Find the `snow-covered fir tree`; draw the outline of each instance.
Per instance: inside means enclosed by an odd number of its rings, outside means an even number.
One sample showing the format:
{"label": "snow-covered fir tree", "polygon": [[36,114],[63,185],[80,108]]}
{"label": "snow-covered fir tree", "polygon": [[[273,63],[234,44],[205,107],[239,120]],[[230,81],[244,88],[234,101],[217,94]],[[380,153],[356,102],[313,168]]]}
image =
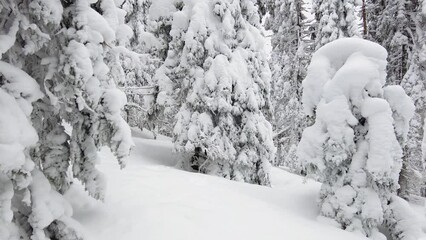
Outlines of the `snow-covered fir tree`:
{"label": "snow-covered fir tree", "polygon": [[385,6],[384,1],[376,0],[366,0],[363,2],[365,5],[365,15],[363,11],[362,13],[361,11],[361,18],[363,22],[367,25],[365,29],[362,30],[367,32],[362,36],[366,39],[373,41],[377,38],[377,33],[376,32],[379,24],[379,20],[381,13],[382,13]]}
{"label": "snow-covered fir tree", "polygon": [[303,128],[307,126],[307,121],[302,110],[301,99],[302,92],[301,87],[301,83],[305,75],[310,50],[308,44],[305,40],[307,32],[306,18],[304,15],[304,2],[300,0],[277,0],[268,2],[267,8],[270,14],[266,20],[266,28],[273,31],[273,35],[271,40],[272,48],[270,63],[272,74],[272,97],[271,97],[274,113],[273,123],[274,131],[274,140],[277,147],[277,153],[275,158],[274,165],[285,165],[296,172],[300,172],[301,169],[294,153],[297,145],[300,139]]}
{"label": "snow-covered fir tree", "polygon": [[404,160],[403,171],[401,172],[400,183],[401,186],[400,193],[401,197],[409,198],[409,194],[420,195],[420,187],[424,187],[424,183],[421,183],[422,176],[421,175],[424,171],[424,150],[422,150],[422,140],[425,136],[423,126],[425,118],[426,96],[426,59],[425,55],[426,47],[426,15],[422,9],[422,5],[418,4],[416,7],[416,13],[413,19],[416,27],[414,32],[412,54],[410,62],[410,66],[401,83],[401,86],[406,90],[408,95],[412,98],[416,107],[415,113],[413,118],[410,122],[410,129],[408,135],[407,144],[404,150]]}
{"label": "snow-covered fir tree", "polygon": [[48,96],[54,100],[53,105],[57,109],[62,119],[71,125],[72,131],[70,138],[70,159],[72,164],[74,177],[82,181],[90,194],[96,198],[103,198],[104,185],[102,174],[95,169],[97,158],[96,151],[103,145],[109,146],[115,153],[122,167],[126,163],[121,160],[128,155],[132,142],[127,124],[120,116],[120,110],[126,102],[126,96],[115,88],[115,83],[123,81],[124,75],[119,58],[122,53],[127,51],[123,47],[114,45],[125,40],[132,35],[124,23],[124,13],[116,7],[114,1],[110,0],[98,1],[95,5],[90,5],[85,1],[79,0],[65,8],[63,22],[68,24],[63,31],[63,35],[59,35],[56,49],[51,46],[48,47],[55,50],[48,59],[44,59],[43,63],[48,71],[43,83]]}
{"label": "snow-covered fir tree", "polygon": [[125,0],[120,6],[126,13],[125,22],[131,29],[133,33],[131,39],[127,43],[128,47],[133,51],[133,55],[122,56],[122,66],[126,77],[125,81],[120,83],[120,85],[126,93],[129,104],[126,106],[125,113],[126,119],[130,126],[135,127],[142,127],[142,124],[146,122],[147,119],[143,117],[145,110],[144,96],[136,93],[142,85],[146,87],[152,84],[151,80],[155,67],[150,61],[151,57],[147,54],[148,48],[146,45],[145,39],[152,36],[146,31],[147,20],[151,0]]}
{"label": "snow-covered fir tree", "polygon": [[[159,132],[166,135],[171,135],[170,119],[164,119],[162,108],[157,102],[158,84],[158,80],[154,76],[159,66],[163,64],[167,54],[168,43],[170,42],[170,34],[171,16],[174,11],[173,2],[168,0],[157,1],[145,0],[125,0],[120,6],[127,12],[126,19],[126,24],[133,30],[133,35],[129,42],[128,48],[132,50],[131,55],[122,57],[123,66],[126,76],[126,81],[120,84],[126,91],[129,103],[126,107],[126,115],[128,123],[132,126],[136,126],[140,128],[147,128],[155,133]],[[167,6],[166,10],[159,11],[159,8],[163,8]]]}
{"label": "snow-covered fir tree", "polygon": [[326,44],[339,38],[348,37],[360,36],[359,28],[356,15],[356,9],[361,3],[357,0],[312,0],[312,9],[316,21],[315,26],[315,50]]}
{"label": "snow-covered fir tree", "polygon": [[270,109],[270,73],[264,50],[265,40],[261,33],[258,9],[254,1],[244,0],[240,1],[210,0],[197,1],[187,0],[177,6],[178,11],[173,16],[173,22],[171,32],[172,40],[169,45],[169,52],[161,73],[160,96],[162,101],[175,108],[179,107],[174,132],[175,149],[187,156],[182,163],[182,167],[235,180],[265,185],[269,185],[269,162],[273,160],[275,150],[272,140],[272,128],[263,113]]}
{"label": "snow-covered fir tree", "polygon": [[313,56],[306,78],[303,82],[303,103],[306,114],[315,115],[315,124],[305,130],[298,148],[298,155],[306,169],[307,173],[323,182],[320,193],[320,214],[334,222],[343,229],[360,233],[374,239],[386,239],[377,229],[384,225],[394,239],[416,239],[420,231],[412,221],[408,204],[397,195],[399,173],[402,165],[402,147],[407,137],[409,121],[414,113],[414,106],[411,100],[400,86],[394,85],[384,87],[386,79],[386,50],[377,44],[362,39],[348,38],[334,41],[319,49]]}
{"label": "snow-covered fir tree", "polygon": [[[90,195],[102,199],[105,185],[102,174],[96,170],[97,152],[101,146],[108,146],[114,152],[122,166],[132,144],[129,128],[120,115],[120,109],[126,101],[125,96],[115,88],[115,83],[120,81],[121,74],[118,56],[123,50],[115,45],[127,37],[123,11],[119,11],[113,0],[104,0],[90,5],[88,1],[78,0],[73,2],[59,1],[34,0],[21,2],[3,0],[0,9],[0,70],[1,120],[0,153],[2,157],[0,167],[0,220],[0,239],[78,239],[82,237],[74,227],[79,226],[71,220],[72,208],[61,195],[68,189],[71,177],[76,177],[84,184]],[[64,123],[71,125],[71,135],[65,134]],[[67,175],[69,169],[72,175]]]}
{"label": "snow-covered fir tree", "polygon": [[151,16],[152,22],[152,28],[159,40],[166,46],[165,50],[165,54],[159,54],[163,64],[155,71],[154,80],[158,84],[159,92],[156,101],[158,105],[161,124],[160,132],[168,136],[173,136],[173,127],[176,121],[176,115],[183,101],[180,95],[180,79],[184,78],[186,74],[186,70],[179,65],[184,43],[184,33],[187,27],[187,14],[182,12],[184,3],[182,1],[164,0],[159,2],[156,8],[156,14]]}
{"label": "snow-covered fir tree", "polygon": [[128,43],[134,49],[138,49],[141,51],[146,51],[147,47],[147,41],[150,37],[147,31],[148,19],[149,9],[152,4],[152,0],[124,0],[120,7],[126,12],[125,23],[133,30],[133,34]]}
{"label": "snow-covered fir tree", "polygon": [[414,30],[414,25],[410,15],[415,8],[415,1],[385,0],[381,1],[377,0],[369,0],[367,8],[367,18],[368,30],[367,39],[377,42],[385,48],[388,52],[388,68],[387,66],[388,80],[387,80],[389,84],[400,84],[409,66],[412,41],[412,37],[410,32]]}
{"label": "snow-covered fir tree", "polygon": [[[40,4],[39,0],[31,4],[23,4],[19,5],[13,1],[3,2],[0,8],[1,23],[0,28],[0,128],[0,152],[1,156],[0,169],[0,239],[18,239],[22,238],[45,239],[48,235],[53,237],[66,232],[70,233],[65,236],[71,239],[80,239],[74,229],[65,227],[63,221],[71,220],[70,206],[55,190],[44,175],[40,172],[38,164],[31,157],[31,148],[37,144],[38,138],[36,129],[32,126],[30,116],[32,112],[34,102],[43,97],[43,93],[35,79],[22,70],[26,65],[24,61],[25,55],[32,54],[48,42],[48,35],[40,30],[44,23],[36,21],[39,25],[31,24],[32,17],[44,18],[45,23],[57,26],[60,22],[60,17],[63,10],[53,3],[47,6],[51,13],[35,11]],[[55,229],[54,225],[62,227]]]}

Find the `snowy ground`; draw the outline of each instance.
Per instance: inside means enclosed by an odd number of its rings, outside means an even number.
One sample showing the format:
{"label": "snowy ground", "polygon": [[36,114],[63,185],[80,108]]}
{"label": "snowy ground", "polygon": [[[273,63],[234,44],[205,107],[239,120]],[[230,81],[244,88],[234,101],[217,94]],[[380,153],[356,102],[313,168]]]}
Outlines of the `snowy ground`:
{"label": "snowy ground", "polygon": [[[108,187],[105,203],[100,203],[87,197],[81,186],[75,185],[67,194],[67,198],[71,201],[74,208],[74,216],[83,226],[87,239],[94,240],[191,240],[226,239],[239,240],[269,240],[278,239],[300,240],[311,239],[344,240],[366,239],[352,233],[346,232],[316,220],[317,213],[316,198],[320,185],[312,181],[304,182],[303,178],[290,174],[282,169],[274,168],[272,172],[273,188],[240,183],[212,176],[186,172],[174,168],[176,158],[171,150],[172,145],[169,139],[152,140],[150,135],[134,131],[134,139],[136,146],[126,168],[121,170],[111,154],[107,151],[102,152],[102,160],[99,169],[107,175]],[[424,208],[418,208],[421,213]]]}

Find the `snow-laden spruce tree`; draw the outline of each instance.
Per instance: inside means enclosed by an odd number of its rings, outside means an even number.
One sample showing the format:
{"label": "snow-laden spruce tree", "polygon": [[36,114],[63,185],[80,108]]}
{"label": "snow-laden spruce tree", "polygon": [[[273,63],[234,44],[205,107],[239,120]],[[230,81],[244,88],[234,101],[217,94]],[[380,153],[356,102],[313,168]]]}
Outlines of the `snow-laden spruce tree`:
{"label": "snow-laden spruce tree", "polygon": [[149,8],[151,4],[151,0],[124,0],[120,6],[126,13],[125,22],[130,28],[133,34],[129,41],[126,42],[127,47],[132,50],[132,54],[127,55],[123,55],[121,59],[124,72],[126,77],[124,82],[119,83],[126,93],[129,104],[126,106],[125,113],[125,117],[129,125],[133,127],[142,127],[143,123],[145,123],[147,119],[144,118],[144,97],[133,92],[136,87],[147,86],[151,84],[151,80],[155,67],[150,61],[150,56],[147,54],[148,48],[145,43],[145,40],[152,35],[146,31],[147,20]]}
{"label": "snow-laden spruce tree", "polygon": [[[182,9],[183,4],[182,1],[168,0],[124,0],[120,6],[127,12],[126,18],[126,24],[133,30],[133,35],[128,44],[133,53],[127,56],[122,56],[122,63],[126,76],[126,81],[120,85],[129,93],[127,97],[130,103],[126,106],[127,120],[130,125],[146,128],[151,130],[156,134],[157,132],[168,136],[172,135],[173,124],[175,116],[179,108],[171,99],[166,97],[162,94],[174,79],[173,77],[176,65],[173,60],[174,54],[182,50],[179,38],[175,31],[171,33],[174,13]],[[144,92],[153,92],[153,94],[130,94],[132,90],[141,87],[151,87]],[[160,90],[160,95],[158,95],[158,87]]]}
{"label": "snow-laden spruce tree", "polygon": [[132,29],[133,33],[132,37],[130,38],[129,45],[131,45],[133,49],[138,49],[141,51],[147,51],[149,43],[148,39],[153,40],[151,35],[147,30],[149,9],[152,4],[152,0],[124,0],[120,7],[126,12],[125,23]]}
{"label": "snow-laden spruce tree", "polygon": [[[132,29],[133,34],[128,42],[126,47],[133,51],[126,55],[122,55],[122,63],[127,80],[119,84],[124,89],[127,94],[127,98],[129,102],[126,106],[126,117],[129,125],[141,128],[147,128],[155,133],[159,131],[164,134],[171,135],[171,130],[165,132],[163,128],[161,109],[156,100],[157,92],[157,83],[154,77],[155,73],[158,68],[164,61],[168,45],[170,21],[169,19],[173,10],[167,11],[167,15],[158,11],[158,5],[164,8],[164,4],[173,6],[172,1],[132,0],[125,0],[120,6],[127,13],[125,19],[126,24]],[[142,91],[141,87],[146,89]]]}
{"label": "snow-laden spruce tree", "polygon": [[[13,240],[21,237],[32,237],[32,239],[45,239],[47,233],[52,237],[56,237],[61,234],[69,239],[79,239],[79,235],[73,229],[65,226],[64,221],[69,223],[73,221],[70,217],[72,213],[70,205],[51,186],[34,161],[30,158],[30,150],[38,141],[37,133],[31,124],[30,117],[32,109],[32,103],[43,96],[36,81],[22,70],[2,60],[0,60],[0,78],[1,82],[0,95],[0,132],[0,152],[1,156],[0,163],[0,239]],[[0,35],[2,46],[13,45],[15,35],[18,30],[18,24],[14,24],[9,30],[8,34]],[[0,52],[2,56],[8,49],[3,47]],[[52,228],[60,228],[58,231]]]}
{"label": "snow-laden spruce tree", "polygon": [[315,27],[315,50],[326,44],[339,38],[348,37],[360,36],[357,18],[356,17],[356,9],[361,3],[357,0],[312,0],[312,10],[316,20]]}
{"label": "snow-laden spruce tree", "polygon": [[74,177],[82,181],[90,195],[103,200],[104,184],[103,176],[95,167],[97,159],[97,150],[102,146],[109,146],[116,155],[122,167],[125,165],[124,158],[128,155],[132,142],[127,124],[120,116],[120,110],[126,102],[126,96],[115,88],[115,82],[122,82],[124,77],[123,70],[121,66],[120,55],[130,51],[121,46],[116,46],[118,42],[126,41],[131,35],[130,29],[124,24],[124,12],[118,9],[112,0],[98,1],[94,6],[85,1],[79,0],[68,6],[64,10],[63,23],[66,27],[56,38],[56,46],[49,45],[50,51],[56,47],[56,51],[51,53],[51,57],[43,59],[42,63],[48,71],[44,78],[43,84],[53,106],[58,109],[58,113],[62,119],[71,125],[72,131],[70,138],[70,158]]}
{"label": "snow-laden spruce tree", "polygon": [[416,8],[416,14],[414,20],[416,26],[413,39],[414,45],[412,51],[412,55],[409,68],[402,81],[401,84],[413,100],[416,107],[415,113],[413,118],[410,122],[410,129],[408,133],[407,143],[404,154],[404,162],[403,171],[401,172],[400,183],[401,187],[400,192],[400,196],[408,198],[410,194],[419,195],[421,184],[424,188],[424,183],[420,184],[422,176],[421,175],[424,171],[425,153],[422,149],[422,141],[425,137],[423,126],[425,118],[426,104],[426,58],[425,54],[426,50],[426,11],[422,11],[422,7],[426,9],[425,5],[418,4]]}
{"label": "snow-laden spruce tree", "polygon": [[[364,1],[365,11],[365,15],[362,11],[361,19],[367,26],[367,28],[362,30],[368,32],[363,37],[369,40],[374,41],[376,41],[373,39],[377,39],[377,34],[381,34],[376,32],[379,25],[379,19],[382,17],[380,16],[383,12],[383,10],[385,6],[384,1],[378,0],[366,0]],[[365,27],[364,25],[363,28]]]}
{"label": "snow-laden spruce tree", "polygon": [[323,182],[319,197],[320,203],[320,214],[342,228],[351,231],[360,233],[374,239],[386,239],[377,228],[384,225],[395,239],[415,239],[420,232],[413,220],[406,202],[397,196],[398,178],[402,163],[402,148],[408,132],[408,123],[413,114],[414,106],[411,100],[400,86],[390,86],[384,87],[386,79],[386,50],[378,44],[357,38],[345,38],[330,43],[319,49],[313,56],[306,78],[303,82],[303,106],[307,114],[316,116],[314,125],[305,129],[297,153],[308,174]]}
{"label": "snow-laden spruce tree", "polygon": [[155,72],[154,79],[159,88],[159,92],[156,101],[158,104],[160,118],[162,122],[160,129],[161,133],[169,136],[173,136],[173,127],[176,121],[176,115],[183,101],[180,95],[180,80],[186,76],[186,69],[179,65],[180,60],[184,44],[184,34],[187,28],[188,14],[183,11],[184,2],[180,1],[164,0],[153,5],[152,14],[150,14],[151,23],[151,27],[158,39],[166,46],[165,53],[160,55],[162,63],[158,70]]}
{"label": "snow-laden spruce tree", "polygon": [[275,150],[272,140],[272,128],[262,112],[269,108],[270,74],[263,46],[265,41],[261,33],[257,5],[252,1],[200,0],[185,0],[179,6],[180,11],[174,13],[171,34],[173,38],[169,45],[169,55],[166,60],[164,68],[160,96],[165,101],[180,107],[177,116],[177,121],[174,128],[174,139],[176,150],[187,156],[182,162],[182,167],[235,180],[265,185],[269,185],[269,162],[273,160]]}
{"label": "snow-laden spruce tree", "polygon": [[[37,144],[38,138],[36,129],[32,126],[30,116],[33,109],[32,104],[43,96],[38,83],[29,75],[21,69],[24,63],[18,52],[26,52],[30,54],[48,41],[48,35],[43,34],[38,25],[30,25],[28,13],[35,8],[38,2],[28,5],[23,4],[19,5],[13,1],[3,2],[0,8],[1,23],[0,28],[0,152],[0,239],[46,239],[46,237],[58,238],[62,236],[72,239],[79,239],[80,237],[73,228],[69,228],[65,225],[72,223],[70,206],[58,192],[51,185],[44,174],[40,172],[39,164],[31,158],[31,148]],[[46,22],[53,24],[58,24],[62,10],[53,8]],[[33,12],[34,16],[39,16],[37,12]]]}
{"label": "snow-laden spruce tree", "polygon": [[[91,195],[97,198],[103,198],[104,184],[102,174],[96,170],[97,152],[101,146],[109,146],[123,166],[132,144],[129,128],[120,115],[120,109],[126,101],[125,96],[115,88],[115,81],[119,82],[123,75],[118,56],[124,49],[115,46],[126,39],[123,15],[112,0],[105,0],[92,4],[83,0],[71,2],[36,0],[22,2],[14,1],[3,1],[0,7],[0,102],[1,120],[0,153],[1,157],[0,172],[0,239],[81,239],[78,229],[78,224],[71,220],[72,208],[60,194],[66,192],[73,176],[81,180]],[[64,123],[71,124],[71,135],[65,134]]]}
{"label": "snow-laden spruce tree", "polygon": [[304,15],[304,3],[300,0],[273,0],[268,3],[267,7],[269,12],[269,16],[266,20],[266,28],[273,31],[273,35],[271,39],[272,49],[270,63],[272,74],[272,90],[271,97],[274,114],[273,124],[274,130],[274,140],[277,147],[277,153],[275,158],[274,165],[285,165],[296,172],[300,172],[300,166],[295,156],[294,151],[300,139],[303,129],[306,125],[305,115],[302,110],[301,99],[301,83],[305,75],[306,71],[308,55],[310,51],[304,39],[306,35],[306,19]]}
{"label": "snow-laden spruce tree", "polygon": [[387,71],[389,84],[400,84],[409,66],[412,42],[412,33],[410,33],[416,29],[410,16],[418,4],[413,1],[387,0],[382,1],[370,1],[368,8],[367,20],[368,26],[368,33],[367,38],[380,44],[388,51],[388,66]]}

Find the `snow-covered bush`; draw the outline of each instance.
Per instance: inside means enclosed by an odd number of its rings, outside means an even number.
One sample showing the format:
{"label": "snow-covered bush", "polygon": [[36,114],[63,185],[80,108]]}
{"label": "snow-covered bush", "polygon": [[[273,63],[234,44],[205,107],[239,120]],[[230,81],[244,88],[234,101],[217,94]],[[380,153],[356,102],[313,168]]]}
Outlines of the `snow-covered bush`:
{"label": "snow-covered bush", "polygon": [[401,210],[401,199],[397,198],[398,180],[402,162],[402,147],[407,137],[408,123],[413,115],[414,106],[411,100],[400,86],[385,86],[387,51],[376,43],[354,38],[337,40],[322,47],[313,56],[307,76],[303,82],[303,103],[306,114],[315,115],[315,124],[304,131],[297,152],[308,174],[323,182],[320,194],[320,215],[334,220],[341,228],[356,232],[377,239],[384,237],[377,229],[384,224],[396,239],[409,239],[419,232],[408,228],[409,213]]}
{"label": "snow-covered bush", "polygon": [[178,110],[176,123],[174,129],[174,138],[176,150],[191,155],[181,163],[184,168],[192,168],[198,171],[246,182],[269,185],[269,162],[273,160],[275,150],[272,140],[272,127],[263,114],[270,110],[270,74],[264,49],[265,40],[261,33],[257,7],[253,1],[245,0],[239,1],[211,0],[185,0],[178,7],[179,11],[174,13],[171,34],[172,38],[167,59],[162,67],[163,71],[159,72],[160,86],[159,98],[162,103],[170,105],[172,113]]}

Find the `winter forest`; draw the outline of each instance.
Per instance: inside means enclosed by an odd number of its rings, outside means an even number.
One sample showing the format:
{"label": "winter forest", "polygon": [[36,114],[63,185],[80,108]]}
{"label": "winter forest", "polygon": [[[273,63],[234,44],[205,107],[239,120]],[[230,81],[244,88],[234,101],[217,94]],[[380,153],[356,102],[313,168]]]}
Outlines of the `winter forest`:
{"label": "winter forest", "polygon": [[0,0],[0,240],[203,240],[207,239],[276,240],[336,239],[415,240],[426,238],[426,0]]}

